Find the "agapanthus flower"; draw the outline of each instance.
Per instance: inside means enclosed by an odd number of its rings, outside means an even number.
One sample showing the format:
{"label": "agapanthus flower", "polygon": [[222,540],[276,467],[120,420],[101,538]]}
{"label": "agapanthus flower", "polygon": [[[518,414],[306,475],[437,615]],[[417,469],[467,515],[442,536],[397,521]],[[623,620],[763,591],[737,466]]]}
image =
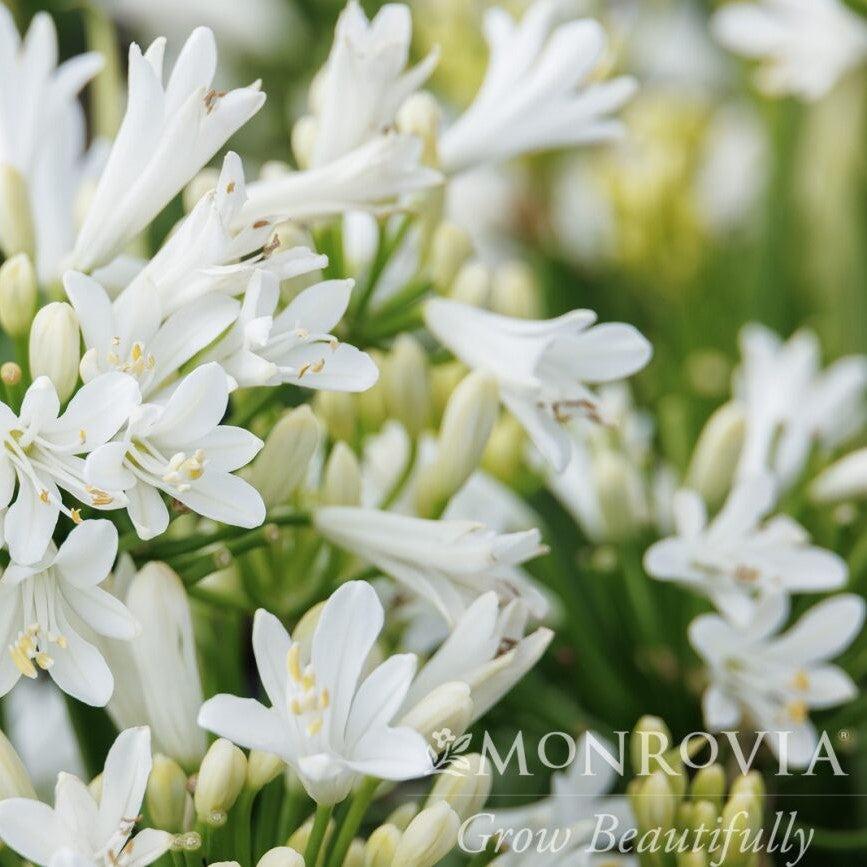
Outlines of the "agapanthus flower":
{"label": "agapanthus flower", "polygon": [[712,731],[733,730],[743,721],[769,734],[768,745],[778,755],[786,757],[791,767],[804,767],[810,762],[818,743],[816,730],[809,718],[809,710],[828,708],[849,700],[857,694],[856,686],[844,670],[828,662],[844,651],[860,632],[864,621],[865,605],[861,598],[851,594],[839,594],[815,605],[784,633],[779,632],[790,615],[787,596],[779,594],[767,597],[756,609],[753,618],[746,627],[736,627],[717,615],[701,615],[689,625],[689,640],[708,665],[711,682],[703,697],[705,723]]}
{"label": "agapanthus flower", "polygon": [[424,310],[425,323],[438,340],[471,368],[489,371],[499,382],[501,400],[527,430],[539,450],[557,471],[562,471],[568,462],[571,450],[570,436],[563,426],[574,414],[598,418],[599,409],[597,396],[586,386],[619,380],[636,372],[647,364],[652,354],[651,345],[633,326],[621,323],[594,324],[597,316],[590,310],[575,310],[554,319],[533,321],[507,317],[454,301],[438,298],[426,302]]}
{"label": "agapanthus flower", "polygon": [[108,576],[117,551],[117,530],[108,520],[88,520],[75,527],[58,549],[51,546],[42,560],[30,567],[12,563],[6,569],[0,582],[0,601],[3,614],[0,624],[0,640],[9,648],[0,663],[0,695],[8,692],[21,676],[34,678],[44,669],[61,689],[85,703],[104,706],[112,694],[114,678],[100,651],[79,633],[81,622],[100,635],[128,641],[137,634],[137,623],[125,606],[100,586]]}
{"label": "agapanthus flower", "polygon": [[678,581],[710,598],[720,611],[742,626],[752,618],[758,601],[768,594],[829,591],[841,587],[847,579],[846,561],[833,552],[810,545],[807,531],[791,517],[780,515],[764,520],[776,502],[775,484],[769,476],[759,476],[737,482],[719,513],[709,522],[704,502],[696,492],[685,489],[675,494],[674,509],[677,535],[653,544],[646,553],[644,563],[647,572],[658,579]]}
{"label": "agapanthus flower", "polygon": [[61,865],[120,867],[145,867],[170,850],[175,836],[164,831],[145,829],[134,834],[152,764],[149,729],[142,727],[122,731],[108,752],[102,776],[101,795],[96,799],[85,783],[71,774],[58,774],[53,808],[37,800],[14,798],[0,802],[0,838],[24,858],[38,865]]}
{"label": "agapanthus flower", "polygon": [[256,613],[253,630],[253,648],[260,677],[271,706],[230,695],[218,695],[204,703],[198,719],[203,727],[246,747],[268,751],[281,757],[295,770],[310,796],[320,805],[341,802],[362,774],[395,781],[420,777],[430,772],[431,762],[425,740],[415,730],[391,725],[415,674],[416,658],[412,653],[392,656],[364,677],[365,664],[383,625],[383,610],[374,590],[365,582],[349,582],[336,591],[325,605],[314,633],[308,659],[300,643],[293,640],[277,618],[261,609]]}
{"label": "agapanthus flower", "polygon": [[165,404],[143,404],[132,413],[121,437],[96,449],[87,459],[84,475],[92,485],[122,490],[128,499],[127,509],[137,532],[145,540],[163,532],[169,523],[169,512],[159,492],[167,494],[202,516],[241,527],[256,527],[264,521],[265,507],[257,490],[232,472],[248,464],[262,447],[262,441],[246,429],[220,424],[228,403],[228,387],[225,374],[216,363],[199,366],[178,384]]}

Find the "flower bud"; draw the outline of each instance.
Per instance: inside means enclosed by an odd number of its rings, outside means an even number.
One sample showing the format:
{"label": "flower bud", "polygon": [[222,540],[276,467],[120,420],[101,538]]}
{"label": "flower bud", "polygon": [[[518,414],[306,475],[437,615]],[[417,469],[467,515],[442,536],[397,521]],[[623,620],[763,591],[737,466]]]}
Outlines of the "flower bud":
{"label": "flower bud", "polygon": [[423,142],[422,161],[425,165],[434,166],[438,165],[438,158],[437,143],[442,114],[438,101],[429,93],[424,91],[420,91],[407,98],[399,109],[396,116],[396,126],[401,133],[413,135]]}
{"label": "flower bud", "polygon": [[80,354],[79,324],[73,308],[66,302],[53,302],[38,310],[30,330],[29,347],[29,359],[31,374],[34,380],[41,375],[47,376],[54,385],[61,403],[65,402],[71,395],[78,379]]}
{"label": "flower bud", "polygon": [[640,826],[644,830],[659,828],[666,830],[672,827],[677,810],[677,799],[671,787],[668,776],[662,771],[655,771],[648,777],[644,779],[635,801],[636,817]]}
{"label": "flower bud", "polygon": [[280,846],[269,850],[258,860],[257,867],[305,867],[304,857],[293,849],[286,846]]}
{"label": "flower bud", "polygon": [[639,531],[645,516],[641,479],[636,469],[622,453],[609,449],[604,449],[594,456],[592,466],[599,504],[607,540],[618,541],[634,537]]}
{"label": "flower bud", "polygon": [[10,337],[18,337],[27,334],[35,315],[37,298],[37,283],[35,271],[29,257],[24,253],[19,253],[6,261],[0,268],[0,324]]}
{"label": "flower bud", "polygon": [[677,853],[676,860],[677,867],[707,867],[708,863],[708,856],[703,850],[697,849],[691,849],[685,852]]}
{"label": "flower bud", "polygon": [[861,448],[847,454],[823,470],[809,486],[809,496],[812,501],[819,504],[836,503],[846,500],[863,498],[867,492],[867,448]]}
{"label": "flower bud", "polygon": [[512,261],[500,266],[495,273],[491,290],[491,309],[496,312],[511,317],[529,319],[537,319],[541,316],[539,287],[532,268],[524,262]]}
{"label": "flower bud", "polygon": [[254,749],[249,752],[247,760],[246,788],[257,792],[277,777],[285,769],[285,762],[278,756],[269,752]]}
{"label": "flower bud", "polygon": [[383,824],[374,830],[368,838],[364,848],[364,867],[392,867],[396,851],[402,835],[401,830],[393,824]]}
{"label": "flower bud", "polygon": [[472,720],[473,703],[469,686],[463,682],[453,681],[438,686],[406,713],[401,721],[401,726],[408,726],[419,732],[429,743],[433,743],[433,733],[447,728],[455,736],[463,735]]}
{"label": "flower bud", "polygon": [[646,715],[639,719],[630,738],[630,759],[633,771],[636,776],[643,775],[653,772],[656,768],[652,756],[665,751],[671,746],[671,733],[664,721],[658,717]]}
{"label": "flower bud", "polygon": [[[174,838],[174,842],[172,846],[172,851],[178,851],[195,852],[201,848],[202,842],[202,838],[200,833],[196,831],[190,831],[178,835]],[[237,862],[227,862],[233,864]],[[214,867],[213,863],[210,867]]]}
{"label": "flower bud", "polygon": [[468,371],[467,367],[461,362],[456,360],[433,365],[430,369],[430,379],[433,405],[435,417],[441,421],[444,412],[450,398],[457,387],[466,376]]}
{"label": "flower bud", "polygon": [[291,148],[297,164],[300,169],[307,169],[311,163],[318,135],[318,120],[313,115],[304,115],[298,119],[291,129]]}
{"label": "flower bud", "polygon": [[355,838],[351,842],[343,861],[341,867],[364,867],[365,848],[363,839]]}
{"label": "flower bud", "polygon": [[322,504],[328,506],[359,506],[361,502],[361,472],[358,460],[354,452],[343,442],[337,442],[333,447],[326,463],[321,494]]}
{"label": "flower bud", "polygon": [[431,397],[427,357],[419,342],[409,334],[402,334],[395,342],[382,374],[387,406],[390,414],[400,422],[411,436],[417,436],[429,425],[431,404]]}
{"label": "flower bud", "polygon": [[394,864],[403,867],[432,867],[450,851],[457,843],[460,821],[456,813],[445,802],[441,801],[419,813],[411,822],[402,836],[395,853]]}
{"label": "flower bud", "polygon": [[701,495],[710,508],[715,508],[724,500],[732,484],[743,444],[746,424],[743,408],[737,402],[730,402],[717,409],[709,418],[700,434],[692,455],[686,477],[686,485]]}
{"label": "flower bud", "polygon": [[491,763],[484,757],[478,754],[470,754],[462,757],[466,765],[462,764],[454,773],[440,775],[431,790],[426,806],[430,806],[439,801],[446,801],[463,821],[480,811],[490,794],[492,783]]}
{"label": "flower bud", "polygon": [[407,802],[394,809],[386,818],[385,824],[392,825],[402,832],[407,828],[409,824],[419,811],[419,805],[415,802]]}
{"label": "flower bud", "polygon": [[690,786],[691,797],[697,801],[703,800],[711,802],[716,805],[717,809],[721,808],[726,788],[726,777],[724,769],[719,765],[711,765],[698,770]]}
{"label": "flower bud", "polygon": [[704,800],[699,800],[692,804],[691,822],[690,826],[694,831],[702,828],[703,826],[705,830],[713,829],[716,825],[717,819],[720,813],[721,807],[717,808],[715,804],[710,801]]}
{"label": "flower bud", "polygon": [[220,170],[212,167],[207,167],[199,172],[189,183],[184,189],[182,195],[182,202],[185,212],[189,213],[195,206],[203,196],[216,188],[218,184],[220,175]]}
{"label": "flower bud", "polygon": [[154,755],[151,773],[148,779],[145,800],[151,821],[155,828],[177,834],[182,831],[188,796],[187,788],[187,776],[176,761],[164,755],[158,753]]}
{"label": "flower bud", "polygon": [[278,421],[265,439],[264,446],[246,474],[246,478],[260,493],[267,508],[271,508],[285,503],[305,479],[310,461],[318,445],[320,434],[319,425],[309,405],[304,404],[286,413]]}
{"label": "flower bud", "polygon": [[444,294],[449,291],[460,269],[472,254],[473,250],[472,239],[466,230],[450,222],[441,222],[432,234],[428,268],[431,281],[438,292]]}
{"label": "flower bud", "polygon": [[202,762],[197,779],[194,800],[196,812],[199,819],[209,825],[217,827],[225,823],[228,812],[234,804],[244,785],[246,778],[247,762],[243,752],[235,745],[223,738],[219,738],[211,745]]}
{"label": "flower bud", "polygon": [[36,794],[26,768],[9,740],[4,734],[0,731],[0,800],[13,797],[36,798]]}
{"label": "flower bud", "polygon": [[9,164],[1,164],[0,169],[0,248],[7,259],[19,253],[25,253],[32,258],[35,251],[35,234],[26,180],[16,168]]}
{"label": "flower bud", "polygon": [[314,399],[314,408],[316,415],[324,424],[332,439],[352,442],[356,440],[358,419],[358,411],[355,395],[346,392],[324,391],[318,391]]}
{"label": "flower bud", "polygon": [[763,778],[758,771],[748,771],[750,772],[736,778],[732,783],[730,790],[731,795],[743,794],[744,793],[753,795],[760,798],[764,797],[766,790]]}
{"label": "flower bud", "polygon": [[491,273],[487,266],[477,260],[465,264],[459,269],[453,281],[449,295],[453,299],[472,306],[487,307],[490,301],[491,289]]}
{"label": "flower bud", "polygon": [[0,379],[4,385],[11,386],[15,386],[20,383],[23,375],[21,368],[16,362],[4,362],[0,367]]}
{"label": "flower bud", "polygon": [[510,413],[501,416],[495,425],[490,437],[482,459],[482,467],[502,481],[512,483],[519,474],[523,463],[527,440],[525,432],[518,421]]}
{"label": "flower bud", "polygon": [[[364,431],[370,432],[379,430],[388,418],[384,389],[379,378],[374,385],[366,390],[355,395],[358,415],[360,423]],[[385,363],[385,356],[378,350],[372,349],[368,351],[378,370],[382,369]]]}

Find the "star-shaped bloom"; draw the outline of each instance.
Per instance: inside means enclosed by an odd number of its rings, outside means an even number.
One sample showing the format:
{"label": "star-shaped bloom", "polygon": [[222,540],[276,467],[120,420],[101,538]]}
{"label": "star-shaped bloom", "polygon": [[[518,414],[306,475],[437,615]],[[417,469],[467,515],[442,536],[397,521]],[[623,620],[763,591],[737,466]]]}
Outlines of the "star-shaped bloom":
{"label": "star-shaped bloom", "polygon": [[575,310],[551,320],[524,320],[505,316],[447,299],[437,298],[426,302],[424,313],[426,325],[440,342],[471,368],[485,370],[498,380],[502,402],[522,424],[543,456],[560,472],[567,465],[572,449],[570,435],[562,425],[577,413],[596,418],[599,414],[597,396],[586,386],[619,380],[636,372],[647,364],[652,354],[651,345],[633,326],[621,323],[594,324],[597,316],[590,310]]}
{"label": "star-shaped bloom", "polygon": [[809,536],[802,526],[784,514],[763,521],[776,502],[775,484],[769,476],[760,476],[737,483],[719,513],[709,523],[704,502],[694,491],[682,490],[675,495],[674,510],[677,535],[655,543],[646,552],[644,562],[647,572],[658,579],[677,581],[710,598],[721,612],[742,626],[754,616],[756,603],[768,594],[829,591],[841,587],[847,579],[846,562],[835,553],[808,544]]}
{"label": "star-shaped bloom", "polygon": [[415,730],[390,725],[406,695],[415,672],[416,660],[413,654],[393,655],[363,678],[366,661],[383,626],[384,612],[373,588],[364,582],[347,582],[326,602],[314,634],[308,659],[299,641],[293,641],[278,619],[261,608],[254,616],[253,648],[261,681],[271,705],[229,695],[219,695],[205,702],[198,717],[201,726],[242,746],[268,751],[281,757],[295,770],[311,797],[320,805],[340,802],[363,774],[390,780],[414,779],[430,773],[431,762],[425,740]]}
{"label": "star-shaped bloom", "polygon": [[74,528],[58,550],[52,544],[42,561],[31,566],[9,564],[0,581],[0,609],[0,640],[9,648],[0,665],[0,694],[6,694],[22,675],[36,679],[39,670],[45,670],[64,692],[88,704],[102,706],[110,699],[114,684],[113,676],[99,650],[79,635],[75,625],[81,621],[99,635],[128,641],[136,635],[138,627],[132,615],[120,601],[99,586],[107,577],[117,552],[117,530],[108,520],[88,520]]}
{"label": "star-shaped bloom", "polygon": [[703,697],[704,720],[712,731],[734,730],[743,719],[760,731],[770,732],[768,744],[777,755],[786,756],[791,767],[804,767],[810,762],[818,743],[816,730],[809,719],[809,709],[823,709],[848,701],[857,694],[856,686],[844,670],[828,662],[844,651],[860,632],[864,621],[865,605],[861,598],[851,594],[840,594],[817,604],[784,633],[779,634],[789,615],[788,597],[778,595],[767,597],[746,627],[738,628],[716,615],[704,615],[695,619],[689,626],[689,640],[708,665],[711,682]]}
{"label": "star-shaped bloom", "polygon": [[132,836],[139,814],[152,764],[149,728],[142,727],[122,731],[108,752],[102,776],[101,796],[96,800],[84,782],[69,773],[59,773],[55,791],[55,804],[53,808],[37,800],[18,798],[7,799],[0,803],[0,838],[23,857],[37,865],[73,867],[145,867],[168,851],[174,840],[173,834],[146,828]]}

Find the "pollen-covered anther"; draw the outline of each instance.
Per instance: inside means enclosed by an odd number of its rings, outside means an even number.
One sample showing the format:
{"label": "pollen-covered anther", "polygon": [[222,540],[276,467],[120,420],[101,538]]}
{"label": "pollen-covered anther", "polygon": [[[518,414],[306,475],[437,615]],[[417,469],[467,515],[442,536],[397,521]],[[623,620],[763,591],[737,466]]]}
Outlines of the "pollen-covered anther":
{"label": "pollen-covered anther", "polygon": [[39,493],[39,498],[44,504],[48,504],[50,501],[50,495],[47,489],[42,489]]}
{"label": "pollen-covered anther", "polygon": [[91,485],[86,485],[85,489],[90,496],[92,504],[95,506],[102,506],[111,504],[114,498],[107,492],[101,489]]}
{"label": "pollen-covered anther", "polygon": [[796,672],[793,678],[792,683],[793,688],[801,692],[804,692],[808,690],[810,686],[810,681],[807,674],[803,669]]}
{"label": "pollen-covered anther", "polygon": [[799,724],[804,722],[808,716],[808,708],[805,702],[798,700],[789,703],[786,708],[786,712],[789,719],[793,722]]}
{"label": "pollen-covered anther", "polygon": [[191,482],[200,478],[203,474],[206,461],[205,453],[202,449],[198,449],[189,457],[183,452],[179,452],[172,456],[168,464],[167,469],[162,478],[166,483],[174,485],[181,491],[188,490]]}
{"label": "pollen-covered anther", "polygon": [[70,517],[75,524],[81,524],[83,520],[81,514],[81,510],[74,507],[70,509]]}
{"label": "pollen-covered anther", "polygon": [[735,571],[735,576],[736,580],[742,583],[747,583],[751,584],[756,582],[760,576],[759,570],[753,567],[743,565],[739,565]]}

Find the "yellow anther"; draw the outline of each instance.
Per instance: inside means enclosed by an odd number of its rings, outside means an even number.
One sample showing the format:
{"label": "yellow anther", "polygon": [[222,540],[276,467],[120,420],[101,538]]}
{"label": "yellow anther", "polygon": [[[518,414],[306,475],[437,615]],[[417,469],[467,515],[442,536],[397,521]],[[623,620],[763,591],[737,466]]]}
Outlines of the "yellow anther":
{"label": "yellow anther", "polygon": [[306,732],[308,736],[312,737],[319,733],[323,726],[323,721],[322,717],[318,717],[309,724],[306,729]]}
{"label": "yellow anther", "polygon": [[321,372],[325,365],[325,358],[321,358],[311,365],[310,369],[315,373]]}
{"label": "yellow anther", "polygon": [[36,662],[41,669],[48,670],[53,665],[54,661],[50,655],[41,651],[34,656]]}
{"label": "yellow anther", "polygon": [[320,709],[324,710],[328,708],[330,704],[330,694],[327,688],[324,688],[321,693],[319,699],[319,705]]}
{"label": "yellow anther", "polygon": [[314,688],[315,684],[315,676],[310,672],[305,672],[302,677],[301,684],[302,687],[305,692],[308,692]]}
{"label": "yellow anther", "polygon": [[82,523],[81,510],[77,508],[71,508],[70,512],[70,516],[72,520],[76,525]]}
{"label": "yellow anther", "polygon": [[745,583],[755,583],[760,576],[759,570],[755,568],[741,565],[735,569],[735,578],[739,581]]}
{"label": "yellow anther", "polygon": [[290,710],[292,714],[296,716],[300,716],[304,712],[301,703],[297,698],[293,698],[290,703]]}
{"label": "yellow anther", "polygon": [[48,504],[50,496],[48,490],[44,489],[39,492],[39,498],[43,503]]}
{"label": "yellow anther", "polygon": [[141,358],[143,354],[143,349],[141,343],[135,342],[131,350],[131,357],[134,362],[138,362]]}
{"label": "yellow anther", "polygon": [[85,444],[87,437],[86,430],[80,428],[79,433],[79,440],[81,444]]}
{"label": "yellow anther", "polygon": [[794,689],[802,692],[809,689],[810,683],[807,673],[802,669],[795,673],[792,683]]}
{"label": "yellow anther", "polygon": [[300,647],[297,643],[293,643],[287,654],[286,662],[288,671],[292,679],[296,683],[301,683],[302,679],[302,675],[300,663]]}
{"label": "yellow anther", "polygon": [[23,651],[19,645],[14,644],[9,647],[10,654],[15,665],[22,675],[32,679],[36,678],[38,673],[36,668],[28,657]]}
{"label": "yellow anther", "polygon": [[299,368],[298,373],[298,377],[299,379],[303,377],[311,367],[310,363],[305,363]]}
{"label": "yellow anther", "polygon": [[792,721],[799,724],[804,722],[808,716],[808,707],[804,701],[792,701],[787,707],[787,714]]}

